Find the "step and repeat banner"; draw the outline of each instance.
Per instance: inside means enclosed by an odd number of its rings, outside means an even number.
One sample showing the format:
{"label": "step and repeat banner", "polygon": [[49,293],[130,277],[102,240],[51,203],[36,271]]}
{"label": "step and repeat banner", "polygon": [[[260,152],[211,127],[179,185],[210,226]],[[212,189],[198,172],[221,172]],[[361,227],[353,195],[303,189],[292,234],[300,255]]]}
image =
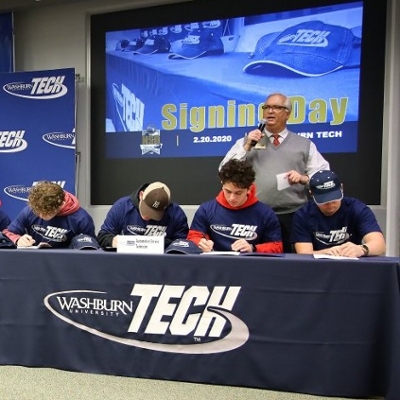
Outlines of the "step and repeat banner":
{"label": "step and repeat banner", "polygon": [[0,74],[0,107],[2,116],[0,122],[0,168],[2,172],[0,176],[0,192],[1,208],[12,220],[25,205],[30,190],[38,181],[47,180],[57,182],[67,191],[75,194],[75,125],[76,121],[75,98],[75,68]]}

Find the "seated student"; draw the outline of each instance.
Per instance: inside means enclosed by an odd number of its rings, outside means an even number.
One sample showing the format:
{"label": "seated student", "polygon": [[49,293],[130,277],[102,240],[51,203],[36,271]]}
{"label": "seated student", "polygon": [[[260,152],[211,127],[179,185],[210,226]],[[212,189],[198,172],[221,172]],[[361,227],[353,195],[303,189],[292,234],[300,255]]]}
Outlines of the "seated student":
{"label": "seated student", "polygon": [[57,184],[49,181],[42,181],[32,187],[28,196],[28,205],[22,209],[18,215],[3,232],[16,244],[20,247],[28,247],[42,243],[47,243],[50,247],[65,248],[70,246],[72,238],[81,233],[95,237],[95,229],[93,220],[86,210],[81,207],[77,198]]}
{"label": "seated student", "polygon": [[205,252],[209,252],[213,250],[220,251],[256,252],[282,253],[283,248],[279,220],[271,208],[258,200],[255,194],[256,190],[254,185],[255,173],[251,165],[246,161],[232,159],[223,165],[218,174],[223,188],[214,199],[200,205],[194,216],[187,239],[192,240]]}
{"label": "seated student", "polygon": [[171,202],[170,189],[163,182],[154,182],[141,185],[132,195],[123,197],[116,201],[108,212],[105,220],[101,227],[97,236],[97,240],[102,248],[116,248],[118,243],[118,235],[144,235],[165,236],[165,248],[176,239],[185,239],[188,232],[188,227],[187,218],[183,210],[178,204]]}
{"label": "seated student", "polygon": [[379,255],[383,255],[386,250],[384,236],[371,209],[366,205],[357,199],[343,196],[343,187],[339,178],[333,171],[323,170],[314,174],[310,180],[310,194],[314,198],[295,213],[293,222],[292,239],[296,252],[302,254],[323,254],[350,257],[357,257]]}
{"label": "seated student", "polygon": [[[10,219],[6,213],[1,210],[0,211],[0,232],[2,232],[10,223],[11,222]],[[0,200],[0,204],[1,206],[1,202]]]}

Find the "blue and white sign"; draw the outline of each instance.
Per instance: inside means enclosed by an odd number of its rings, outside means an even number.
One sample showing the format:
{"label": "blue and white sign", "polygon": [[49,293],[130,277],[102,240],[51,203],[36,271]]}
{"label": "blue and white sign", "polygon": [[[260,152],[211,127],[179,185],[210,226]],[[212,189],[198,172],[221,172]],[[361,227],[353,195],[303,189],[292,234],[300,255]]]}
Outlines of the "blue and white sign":
{"label": "blue and white sign", "polygon": [[3,172],[0,178],[0,198],[2,202],[2,209],[12,220],[24,206],[29,194],[30,188],[39,181],[46,180],[57,182],[65,189],[71,193],[75,193],[75,72],[73,68],[53,70],[0,74],[0,105],[2,112],[2,117],[0,123],[0,167]]}

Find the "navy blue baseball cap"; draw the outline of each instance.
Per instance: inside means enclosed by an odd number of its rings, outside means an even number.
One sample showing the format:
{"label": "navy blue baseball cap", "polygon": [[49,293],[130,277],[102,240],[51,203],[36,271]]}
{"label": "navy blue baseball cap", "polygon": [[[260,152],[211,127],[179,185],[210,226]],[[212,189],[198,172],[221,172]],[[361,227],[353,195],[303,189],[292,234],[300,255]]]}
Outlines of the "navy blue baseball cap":
{"label": "navy blue baseball cap", "polygon": [[175,41],[169,57],[171,59],[195,59],[202,56],[209,55],[219,55],[224,53],[224,48],[223,43],[219,35],[214,32],[206,30],[199,29],[191,32],[183,40]]}
{"label": "navy blue baseball cap", "polygon": [[17,247],[12,240],[2,233],[0,233],[0,248],[10,249],[14,249],[17,248]]}
{"label": "navy blue baseball cap", "polygon": [[138,49],[134,51],[134,53],[139,54],[148,54],[146,55],[157,53],[168,53],[170,49],[170,43],[166,36],[159,35],[155,35],[153,36],[149,36],[145,41],[143,46]]}
{"label": "navy blue baseball cap", "polygon": [[165,251],[165,253],[186,254],[199,254],[203,252],[193,241],[185,239],[176,239],[169,245]]}
{"label": "navy blue baseball cap", "polygon": [[314,199],[317,204],[323,204],[332,201],[341,200],[343,197],[342,185],[340,180],[338,176],[332,171],[328,170],[322,170],[317,172],[311,177],[309,185],[311,193]]}
{"label": "navy blue baseball cap", "polygon": [[74,236],[71,242],[71,247],[78,250],[95,250],[100,249],[100,245],[99,244],[95,238],[89,235],[84,234],[81,234]]}
{"label": "navy blue baseball cap", "polygon": [[144,43],[144,39],[140,38],[136,38],[132,40],[121,50],[127,52],[131,51],[135,51],[143,47]]}
{"label": "navy blue baseball cap", "polygon": [[266,65],[276,65],[301,75],[309,77],[321,76],[345,68],[351,68],[360,66],[360,59],[361,39],[355,33],[361,34],[356,28],[352,30],[341,26],[326,24],[320,21],[307,21],[288,28],[280,33],[270,33],[260,38],[254,52],[250,56],[252,60],[244,66],[243,71],[249,73],[260,73]]}

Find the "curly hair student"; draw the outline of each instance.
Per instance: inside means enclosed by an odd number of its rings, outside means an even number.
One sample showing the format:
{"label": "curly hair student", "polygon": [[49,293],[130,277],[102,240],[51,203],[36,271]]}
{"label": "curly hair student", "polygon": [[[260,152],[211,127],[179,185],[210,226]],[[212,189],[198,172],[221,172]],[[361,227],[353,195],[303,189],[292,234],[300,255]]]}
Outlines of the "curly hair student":
{"label": "curly hair student", "polygon": [[71,243],[72,238],[81,233],[95,237],[95,229],[93,220],[86,210],[81,207],[78,199],[73,195],[65,190],[58,184],[48,181],[42,181],[32,187],[28,197],[28,205],[22,209],[18,215],[3,232],[16,244],[20,247],[27,247],[44,243],[51,247],[69,247]]}

